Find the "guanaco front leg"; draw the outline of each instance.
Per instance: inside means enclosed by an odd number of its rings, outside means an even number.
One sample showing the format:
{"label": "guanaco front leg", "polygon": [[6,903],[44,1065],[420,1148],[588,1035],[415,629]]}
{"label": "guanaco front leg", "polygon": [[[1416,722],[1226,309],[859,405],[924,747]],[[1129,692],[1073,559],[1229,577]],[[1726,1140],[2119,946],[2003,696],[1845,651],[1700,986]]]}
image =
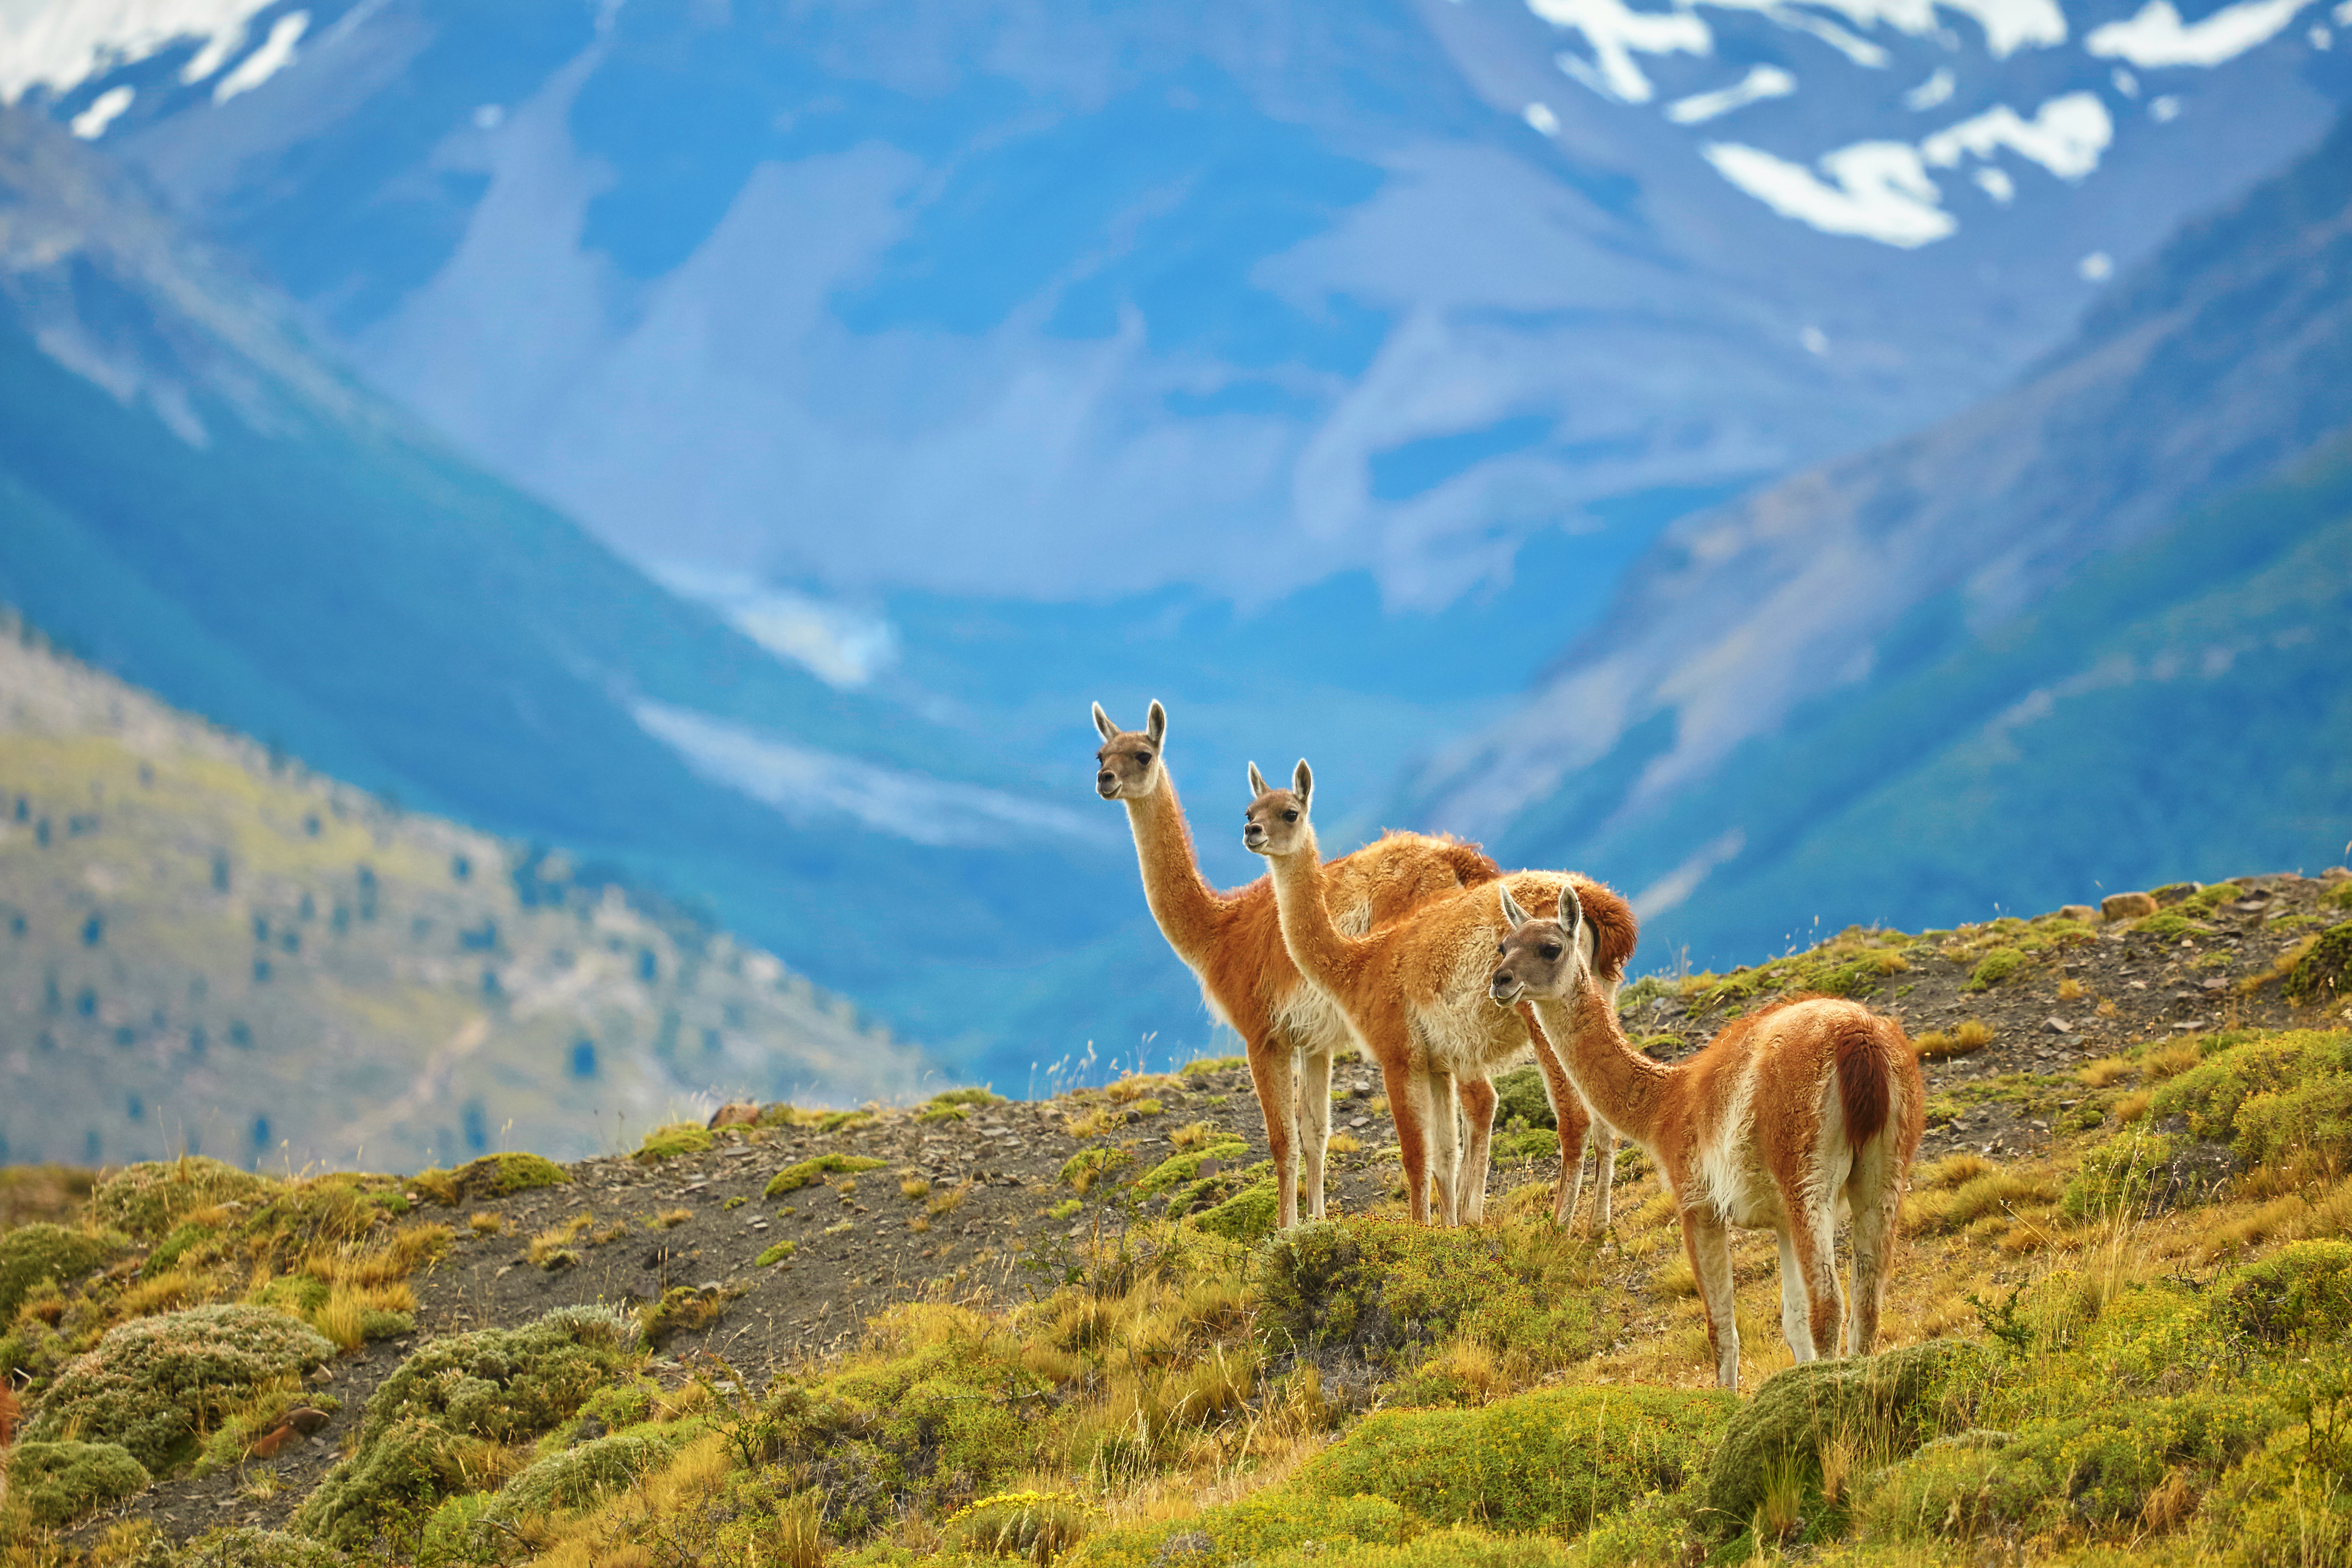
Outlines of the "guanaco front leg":
{"label": "guanaco front leg", "polygon": [[1324,1218],[1324,1180],[1331,1113],[1330,1088],[1334,1054],[1328,1049],[1299,1054],[1297,1092],[1301,1151],[1297,1206],[1307,1218]]}
{"label": "guanaco front leg", "polygon": [[1726,1225],[1705,1208],[1684,1208],[1680,1218],[1686,1258],[1696,1280],[1706,1319],[1710,1343],[1716,1353],[1719,1387],[1737,1389],[1738,1377],[1739,1341],[1735,1313],[1735,1294]]}
{"label": "guanaco front leg", "polygon": [[1522,1003],[1517,1010],[1535,1050],[1538,1065],[1556,1121],[1560,1154],[1560,1171],[1556,1183],[1553,1213],[1555,1226],[1569,1227],[1582,1187],[1583,1158],[1591,1118],[1587,1107],[1570,1079],[1554,1045],[1543,1028],[1531,1005]]}
{"label": "guanaco front leg", "polygon": [[1433,1223],[1448,1226],[1461,1223],[1461,1150],[1455,1076],[1431,1068],[1423,1074],[1429,1103],[1430,1166],[1433,1186],[1432,1200]]}
{"label": "guanaco front leg", "polygon": [[1296,1114],[1295,1054],[1288,1040],[1269,1027],[1246,1037],[1247,1061],[1267,1133],[1269,1152],[1276,1176],[1279,1226],[1286,1229],[1297,1222],[1297,1152],[1295,1134]]}
{"label": "guanaco front leg", "polygon": [[1384,1086],[1398,1139],[1400,1158],[1403,1168],[1411,1217],[1415,1224],[1429,1223],[1429,1124],[1431,1110],[1424,1076],[1412,1065],[1402,1051],[1381,1061]]}
{"label": "guanaco front leg", "polygon": [[1466,1133],[1461,1166],[1462,1193],[1460,1206],[1462,1224],[1474,1225],[1483,1224],[1489,1173],[1491,1135],[1498,1096],[1490,1079],[1464,1078],[1456,1082]]}

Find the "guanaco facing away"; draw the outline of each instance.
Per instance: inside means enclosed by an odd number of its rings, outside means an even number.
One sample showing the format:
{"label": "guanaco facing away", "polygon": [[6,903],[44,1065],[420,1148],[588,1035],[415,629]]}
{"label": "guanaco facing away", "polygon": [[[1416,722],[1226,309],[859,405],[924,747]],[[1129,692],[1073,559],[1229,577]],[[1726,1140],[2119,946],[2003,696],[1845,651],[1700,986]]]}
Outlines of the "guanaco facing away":
{"label": "guanaco facing away", "polygon": [[[1142,731],[1121,731],[1097,703],[1091,716],[1104,742],[1097,752],[1097,793],[1127,806],[1149,906],[1167,942],[1200,981],[1209,1011],[1242,1037],[1277,1175],[1279,1224],[1297,1224],[1302,1205],[1309,1217],[1322,1218],[1333,1056],[1350,1044],[1345,1017],[1301,978],[1284,947],[1272,885],[1264,878],[1229,893],[1213,889],[1200,872],[1185,817],[1164,759],[1166,711],[1154,700]],[[1328,869],[1336,920],[1356,931],[1390,920],[1431,897],[1492,881],[1499,868],[1474,846],[1445,838],[1394,833],[1331,863]]]}
{"label": "guanaco facing away", "polygon": [[[1798,1363],[1833,1352],[1843,1304],[1845,1353],[1867,1354],[1874,1341],[1897,1232],[1897,1214],[1924,1124],[1924,1087],[1912,1047],[1898,1022],[1850,1001],[1818,996],[1784,1002],[1733,1022],[1688,1061],[1668,1068],[1631,1047],[1579,943],[1585,915],[1573,885],[1560,889],[1557,920],[1533,920],[1503,885],[1497,897],[1510,932],[1498,946],[1489,993],[1502,1008],[1531,1000],[1579,1089],[1597,1113],[1647,1152],[1677,1202],[1686,1257],[1700,1289],[1720,1386],[1737,1388],[1739,1352],[1727,1227],[1774,1228],[1780,1242],[1783,1331]],[[1854,1288],[1843,1303],[1833,1244],[1840,1217],[1852,1218]]]}
{"label": "guanaco facing away", "polygon": [[[1336,916],[1333,882],[1319,856],[1309,815],[1314,776],[1302,758],[1288,790],[1270,789],[1253,763],[1244,844],[1270,861],[1283,942],[1298,970],[1338,1007],[1384,1077],[1415,1222],[1478,1223],[1483,1213],[1495,1095],[1490,1079],[1533,1046],[1560,1133],[1561,1172],[1554,1200],[1554,1222],[1567,1225],[1582,1182],[1582,1153],[1591,1118],[1532,1013],[1499,1014],[1486,1003],[1492,947],[1504,930],[1496,897],[1482,887],[1443,893],[1369,931],[1344,930]],[[1637,938],[1634,914],[1612,890],[1577,879],[1594,917],[1580,933],[1612,999]],[[1553,872],[1517,872],[1502,880],[1525,897],[1550,901],[1573,879]],[[1596,1231],[1608,1226],[1615,1139],[1603,1129],[1594,1221]],[[1466,1151],[1457,1140],[1456,1094],[1470,1124]]]}

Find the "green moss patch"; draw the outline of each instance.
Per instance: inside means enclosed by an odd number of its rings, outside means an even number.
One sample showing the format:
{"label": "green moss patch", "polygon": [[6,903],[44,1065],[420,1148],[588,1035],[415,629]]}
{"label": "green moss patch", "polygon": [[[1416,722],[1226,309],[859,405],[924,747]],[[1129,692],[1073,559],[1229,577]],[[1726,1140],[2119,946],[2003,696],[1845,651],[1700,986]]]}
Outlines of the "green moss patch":
{"label": "green moss patch", "polygon": [[49,1223],[35,1223],[0,1234],[0,1325],[9,1321],[26,1295],[39,1283],[70,1284],[104,1264],[122,1249],[122,1239],[97,1237]]}
{"label": "green moss patch", "polygon": [[1247,1152],[1247,1142],[1234,1137],[1218,1137],[1202,1147],[1174,1154],[1138,1179],[1133,1187],[1139,1195],[1153,1195],[1200,1179],[1200,1166],[1209,1159],[1228,1163]]}
{"label": "green moss patch", "polygon": [[124,1447],[108,1442],[26,1439],[6,1450],[7,1496],[12,1503],[23,1506],[33,1523],[53,1529],[140,1492],[152,1484],[152,1476]]}
{"label": "green moss patch", "polygon": [[100,1182],[92,1192],[91,1211],[102,1224],[121,1230],[139,1240],[152,1242],[163,1238],[191,1212],[221,1205],[249,1203],[280,1184],[274,1181],[206,1157],[190,1156],[175,1160],[133,1163]]}
{"label": "green moss patch", "polygon": [[1298,1485],[1329,1498],[1370,1494],[1389,1499],[1420,1520],[1513,1531],[1546,1531],[1570,1535],[1653,1490],[1676,1491],[1703,1472],[1717,1440],[1739,1402],[1723,1391],[1636,1388],[1580,1388],[1525,1394],[1471,1411],[1388,1411],[1376,1413],[1307,1468]]}
{"label": "green moss patch", "polygon": [[710,1131],[697,1122],[680,1122],[661,1127],[648,1133],[633,1157],[641,1163],[648,1163],[709,1151],[715,1142]]}
{"label": "green moss patch", "polygon": [[1276,1232],[1279,1217],[1279,1193],[1275,1182],[1268,1180],[1252,1184],[1231,1197],[1188,1218],[1186,1223],[1202,1232],[1234,1242],[1248,1244],[1261,1240]]}
{"label": "green moss patch", "polygon": [[1098,1145],[1082,1149],[1066,1161],[1057,1174],[1061,1184],[1074,1187],[1082,1195],[1098,1180],[1110,1173],[1133,1166],[1136,1153],[1130,1146]]}
{"label": "green moss patch", "polygon": [[2025,965],[2025,955],[2016,947],[1999,947],[1985,954],[1976,965],[1963,989],[1969,992],[1979,992],[2004,982]]}
{"label": "green moss patch", "polygon": [[878,1158],[830,1152],[783,1168],[772,1177],[764,1189],[764,1196],[772,1199],[818,1183],[828,1173],[853,1174],[881,1168],[887,1163]]}
{"label": "green moss patch", "polygon": [[2289,998],[2309,1005],[2326,1005],[2352,994],[2352,922],[2345,922],[2322,932],[2287,976],[2283,988]]}
{"label": "green moss patch", "polygon": [[452,1206],[467,1199],[488,1199],[505,1196],[520,1191],[570,1184],[572,1177],[562,1166],[535,1153],[504,1152],[481,1157],[454,1171],[427,1171],[411,1179],[414,1187],[446,1206]]}
{"label": "green moss patch", "polygon": [[162,1476],[194,1456],[202,1437],[216,1427],[230,1409],[266,1385],[298,1375],[333,1358],[335,1346],[306,1325],[284,1314],[257,1307],[233,1304],[204,1307],[125,1323],[108,1331],[94,1349],[68,1365],[38,1405],[24,1434],[34,1442],[76,1437],[119,1444],[152,1473]]}

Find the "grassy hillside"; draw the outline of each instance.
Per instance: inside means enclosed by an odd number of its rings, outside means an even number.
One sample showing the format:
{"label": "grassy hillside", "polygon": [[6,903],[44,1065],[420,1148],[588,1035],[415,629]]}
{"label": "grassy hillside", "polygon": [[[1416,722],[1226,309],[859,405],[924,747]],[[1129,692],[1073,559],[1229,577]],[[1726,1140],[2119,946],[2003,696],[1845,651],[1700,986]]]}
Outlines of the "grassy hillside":
{"label": "grassy hillside", "polygon": [[0,621],[0,1159],[110,1163],[202,1151],[236,1163],[408,1169],[497,1147],[530,1145],[569,1159],[613,1145],[715,1090],[782,1097],[820,1083],[848,1096],[903,1091],[917,1077],[919,1057],[774,960],[555,852],[520,846],[402,809],[181,714],[108,676],[52,653],[19,621]]}
{"label": "grassy hillside", "polygon": [[[1444,1233],[1402,1224],[1383,1109],[1353,1069],[1336,1084],[1335,1218],[1275,1235],[1244,1078],[1223,1061],[1021,1105],[967,1089],[878,1114],[824,1117],[776,1106],[743,1130],[662,1129],[635,1152],[560,1167],[520,1154],[399,1179],[256,1177],[197,1160],[110,1173],[58,1222],[0,1232],[0,1357],[25,1393],[0,1531],[6,1568],[194,1568],[208,1564],[981,1563],[1282,1565],[2141,1562],[2306,1568],[2352,1553],[2344,1418],[2352,1413],[2351,898],[2341,877],[2172,889],[2158,915],[2103,925],[2064,913],[1920,935],[1858,931],[1759,968],[1643,984],[1625,1010],[1670,1057],[1715,1020],[1790,989],[1829,986],[1915,1011],[1932,1101],[1881,1354],[1790,1368],[1768,1235],[1736,1247],[1744,1393],[1717,1393],[1671,1206],[1635,1155],[1624,1156],[1616,1226],[1599,1240],[1542,1223],[1552,1184],[1539,1131],[1515,1123],[1499,1142],[1493,1223]],[[2050,1009],[2084,1021],[2059,1031],[2023,1021]]]}

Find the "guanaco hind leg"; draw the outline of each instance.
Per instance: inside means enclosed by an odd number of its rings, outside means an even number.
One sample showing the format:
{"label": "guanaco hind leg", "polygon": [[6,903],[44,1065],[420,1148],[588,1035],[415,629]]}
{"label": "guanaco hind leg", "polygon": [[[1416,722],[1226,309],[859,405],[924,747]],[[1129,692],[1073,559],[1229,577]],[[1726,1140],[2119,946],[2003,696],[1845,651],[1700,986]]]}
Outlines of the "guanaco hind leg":
{"label": "guanaco hind leg", "polygon": [[1457,1091],[1466,1130],[1461,1163],[1461,1194],[1459,1206],[1462,1223],[1472,1225],[1483,1224],[1491,1158],[1491,1135],[1498,1097],[1490,1079],[1458,1079]]}
{"label": "guanaco hind leg", "polygon": [[1433,1223],[1449,1226],[1461,1222],[1461,1151],[1456,1084],[1453,1074],[1430,1068],[1422,1075],[1429,1106],[1429,1162],[1433,1185],[1432,1201]]}
{"label": "guanaco hind leg", "polygon": [[1727,1227],[1723,1222],[1704,1209],[1685,1208],[1681,1216],[1686,1258],[1696,1280],[1706,1315],[1710,1342],[1716,1352],[1719,1386],[1731,1389],[1738,1388],[1739,1345]]}
{"label": "guanaco hind leg", "polygon": [[1269,1152],[1276,1176],[1279,1226],[1286,1229],[1297,1222],[1297,1152],[1296,1132],[1296,1055],[1287,1039],[1270,1028],[1247,1038],[1247,1060],[1267,1133]]}

